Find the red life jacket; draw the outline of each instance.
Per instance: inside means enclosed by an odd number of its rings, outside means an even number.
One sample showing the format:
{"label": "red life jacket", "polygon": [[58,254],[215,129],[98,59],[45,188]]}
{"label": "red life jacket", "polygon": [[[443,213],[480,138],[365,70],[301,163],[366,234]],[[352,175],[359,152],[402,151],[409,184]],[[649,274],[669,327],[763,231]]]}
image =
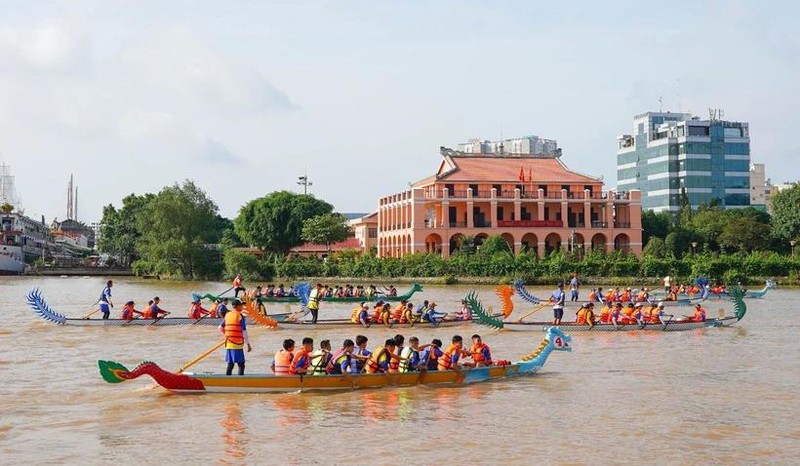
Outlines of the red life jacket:
{"label": "red life jacket", "polygon": [[289,367],[289,372],[292,374],[296,374],[298,369],[307,369],[310,364],[311,354],[305,348],[301,348],[294,356],[291,363]]}
{"label": "red life jacket", "polygon": [[476,364],[480,363],[487,364],[491,364],[491,359],[486,360],[483,350],[484,348],[491,356],[490,348],[484,343],[482,341],[480,345],[472,344],[470,351],[472,358]]}
{"label": "red life jacket", "polygon": [[274,369],[276,375],[290,375],[290,368],[293,358],[293,353],[290,352],[284,349],[276,353],[274,361]]}
{"label": "red life jacket", "polygon": [[121,319],[127,320],[129,321],[133,319],[134,313],[134,307],[126,304],[122,309],[121,312]]}

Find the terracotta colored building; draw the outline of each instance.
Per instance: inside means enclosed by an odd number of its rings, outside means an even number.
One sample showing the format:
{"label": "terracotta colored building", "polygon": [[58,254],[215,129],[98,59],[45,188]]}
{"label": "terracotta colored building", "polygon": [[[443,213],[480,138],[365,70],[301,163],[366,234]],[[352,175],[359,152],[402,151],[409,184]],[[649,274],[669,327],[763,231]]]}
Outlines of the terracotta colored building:
{"label": "terracotta colored building", "polygon": [[564,249],[580,254],[591,249],[601,248],[608,252],[619,250],[639,256],[642,250],[641,193],[637,190],[625,192],[603,191],[603,182],[599,179],[568,170],[557,155],[472,155],[441,147],[442,161],[433,175],[413,184],[409,190],[381,198],[377,214],[377,250],[380,257],[396,257],[415,252],[434,252],[446,257],[461,247],[463,237],[473,237],[477,245],[489,235],[501,235],[509,244],[513,252],[533,251],[542,256],[555,249]]}

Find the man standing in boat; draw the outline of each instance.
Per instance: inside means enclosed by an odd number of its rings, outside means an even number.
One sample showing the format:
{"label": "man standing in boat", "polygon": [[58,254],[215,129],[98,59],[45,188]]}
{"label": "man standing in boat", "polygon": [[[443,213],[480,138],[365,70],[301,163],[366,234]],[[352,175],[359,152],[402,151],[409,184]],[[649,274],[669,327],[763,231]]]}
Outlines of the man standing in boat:
{"label": "man standing in boat", "polygon": [[102,319],[106,320],[109,319],[110,313],[110,308],[114,306],[111,300],[111,289],[113,285],[113,280],[108,280],[105,287],[104,287],[98,300],[98,304],[103,315]]}
{"label": "man standing in boat", "polygon": [[570,280],[569,285],[571,293],[571,302],[576,302],[579,298],[579,287],[580,285],[577,272],[573,272],[572,276]]}
{"label": "man standing in boat", "polygon": [[232,288],[234,289],[234,297],[237,298],[240,291],[244,293],[245,289],[242,285],[242,279],[240,274],[236,274],[232,284]]}
{"label": "man standing in boat", "polygon": [[566,296],[564,290],[564,283],[559,281],[558,285],[558,289],[554,291],[551,298],[553,302],[553,310],[554,316],[553,325],[560,325],[564,312],[565,300]]}
{"label": "man standing in boat", "polygon": [[317,322],[321,297],[322,289],[323,288],[321,283],[317,283],[315,288],[311,290],[309,297],[308,304],[308,309],[312,315],[312,324],[316,324]]}
{"label": "man standing in boat", "polygon": [[248,353],[253,350],[247,333],[245,317],[242,314],[243,305],[241,301],[235,298],[232,305],[233,309],[228,311],[224,317],[224,321],[219,328],[225,337],[225,341],[226,355],[225,359],[227,363],[226,375],[231,375],[233,370],[234,364],[238,365],[238,375],[244,375],[245,363],[244,345],[246,344]]}

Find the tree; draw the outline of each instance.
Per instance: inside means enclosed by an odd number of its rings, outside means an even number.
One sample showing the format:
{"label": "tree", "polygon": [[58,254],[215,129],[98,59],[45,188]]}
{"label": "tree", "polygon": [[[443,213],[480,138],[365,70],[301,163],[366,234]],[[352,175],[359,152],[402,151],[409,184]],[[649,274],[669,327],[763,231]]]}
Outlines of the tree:
{"label": "tree", "polygon": [[772,197],[772,233],[775,237],[784,242],[800,238],[800,183],[790,188],[779,192]]}
{"label": "tree", "polygon": [[147,194],[140,196],[131,194],[124,198],[122,208],[118,210],[110,204],[103,208],[101,234],[98,244],[98,250],[109,254],[117,259],[123,266],[130,266],[138,257],[136,250],[136,244],[141,235],[137,222],[138,217],[155,195]]}
{"label": "tree", "polygon": [[770,229],[768,225],[756,221],[748,217],[733,217],[725,226],[719,237],[719,243],[721,247],[742,252],[751,252],[755,250],[762,250],[767,249],[769,242],[769,237]]}
{"label": "tree", "polygon": [[330,214],[320,215],[304,220],[301,233],[301,238],[306,241],[319,244],[326,244],[327,254],[330,255],[330,245],[333,243],[346,240],[350,234],[350,229],[345,218],[338,214]]}
{"label": "tree", "polygon": [[656,236],[652,236],[648,241],[643,251],[643,256],[650,257],[661,258],[665,258],[669,252],[664,240],[661,238]]}
{"label": "tree", "polygon": [[234,231],[243,242],[250,245],[282,254],[286,254],[292,248],[302,243],[301,233],[303,221],[309,218],[333,212],[333,206],[326,202],[318,199],[311,195],[290,193],[286,191],[279,191],[251,201],[241,208],[238,215],[234,221]]}
{"label": "tree", "polygon": [[717,207],[705,207],[700,209],[692,216],[690,224],[686,225],[699,237],[701,243],[706,243],[713,249],[718,249],[718,238],[721,233],[730,220],[730,215],[726,212]]}
{"label": "tree", "polygon": [[164,188],[147,203],[137,216],[136,221],[141,236],[137,244],[137,251],[140,256],[139,270],[144,267],[153,272],[193,279],[198,278],[211,278],[219,275],[221,268],[221,261],[215,249],[221,238],[220,226],[225,223],[218,220],[218,209],[215,203],[199,188],[192,181],[186,180],[182,184]]}
{"label": "tree", "polygon": [[500,235],[490,235],[482,243],[479,250],[480,255],[491,256],[497,253],[511,255],[512,250],[507,240]]}
{"label": "tree", "polygon": [[7,202],[0,205],[0,212],[7,214],[11,213],[14,209],[14,206]]}
{"label": "tree", "polygon": [[651,237],[656,237],[664,239],[668,233],[673,221],[671,214],[667,211],[663,211],[657,214],[651,210],[647,210],[642,215],[643,239],[644,244],[647,244]]}

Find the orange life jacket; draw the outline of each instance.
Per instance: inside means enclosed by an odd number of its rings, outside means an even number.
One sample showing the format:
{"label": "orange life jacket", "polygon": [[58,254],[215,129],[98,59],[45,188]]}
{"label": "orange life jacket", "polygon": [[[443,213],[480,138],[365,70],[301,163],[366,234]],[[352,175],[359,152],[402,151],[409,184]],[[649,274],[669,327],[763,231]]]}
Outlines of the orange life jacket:
{"label": "orange life jacket", "polygon": [[481,363],[491,363],[491,360],[486,360],[484,356],[483,349],[485,348],[490,354],[490,348],[484,343],[482,341],[480,345],[472,344],[470,349],[470,353],[473,360],[476,364]]}
{"label": "orange life jacket", "polygon": [[586,309],[585,307],[581,307],[576,314],[576,323],[579,324],[585,324],[586,322]]}
{"label": "orange life jacket", "polygon": [[628,291],[626,291],[621,295],[619,300],[622,302],[627,302],[631,301],[631,293]]}
{"label": "orange life jacket", "polygon": [[[388,373],[395,373],[399,372],[400,359],[396,357],[390,357],[388,364]],[[398,345],[392,353],[393,355],[398,356],[401,354],[402,350]]]}
{"label": "orange life jacket", "polygon": [[384,369],[381,363],[383,363],[387,358],[391,358],[389,350],[382,346],[377,348],[370,356],[367,361],[366,366],[366,373],[383,373]]}
{"label": "orange life jacket", "polygon": [[236,277],[233,281],[233,287],[236,288],[241,288],[241,283],[242,283],[240,278]]}
{"label": "orange life jacket", "polygon": [[147,319],[151,319],[155,317],[153,314],[151,306],[147,306],[142,312],[142,318]]}
{"label": "orange life jacket", "polygon": [[193,304],[189,312],[189,317],[193,319],[198,319],[203,316],[202,311],[206,311],[205,310],[200,303],[196,303],[194,304]]}
{"label": "orange life jacket", "polygon": [[235,310],[231,310],[225,315],[224,322],[224,333],[227,343],[241,347],[244,343],[244,339],[242,327],[242,317],[241,313]]}
{"label": "orange life jacket", "polygon": [[405,310],[406,306],[402,303],[396,307],[392,316],[393,320],[397,321],[395,322],[400,322],[402,319],[404,309]]}
{"label": "orange life jacket", "polygon": [[600,315],[600,321],[605,323],[610,322],[611,310],[608,306],[604,306],[601,308]]}
{"label": "orange life jacket", "polygon": [[274,360],[274,369],[276,375],[290,375],[290,368],[293,358],[293,353],[290,352],[284,349],[276,353]]}
{"label": "orange life jacket", "polygon": [[217,310],[218,306],[218,304],[216,303],[214,303],[209,311],[209,317],[212,318],[218,318]]}
{"label": "orange life jacket", "polygon": [[706,311],[702,307],[698,309],[695,309],[695,312],[694,321],[700,322],[705,321],[706,317]]}
{"label": "orange life jacket", "polygon": [[452,362],[453,356],[457,354],[460,356],[463,354],[464,350],[457,347],[455,343],[452,343],[447,349],[444,353],[443,356],[438,359],[438,370],[449,370],[452,366]]}
{"label": "orange life jacket", "polygon": [[612,290],[607,293],[605,297],[606,302],[614,302],[616,299],[615,292]]}
{"label": "orange life jacket", "polygon": [[135,310],[133,306],[129,305],[125,304],[127,305],[124,305],[121,311],[121,319],[127,320],[129,321],[133,319]]}
{"label": "orange life jacket", "polygon": [[647,297],[647,292],[643,291],[641,291],[638,293],[637,300],[638,302],[642,302],[646,301]]}
{"label": "orange life jacket", "polygon": [[373,323],[374,322],[381,322],[382,320],[381,316],[382,312],[382,308],[379,308],[374,311],[372,318]]}
{"label": "orange life jacket", "polygon": [[595,291],[591,291],[588,296],[588,300],[591,302],[596,302],[597,300],[597,294]]}
{"label": "orange life jacket", "polygon": [[[310,361],[311,355],[305,348],[301,348],[294,356],[289,366],[289,373],[296,374],[297,369],[307,369],[309,365]],[[302,360],[301,366],[297,365]]]}

